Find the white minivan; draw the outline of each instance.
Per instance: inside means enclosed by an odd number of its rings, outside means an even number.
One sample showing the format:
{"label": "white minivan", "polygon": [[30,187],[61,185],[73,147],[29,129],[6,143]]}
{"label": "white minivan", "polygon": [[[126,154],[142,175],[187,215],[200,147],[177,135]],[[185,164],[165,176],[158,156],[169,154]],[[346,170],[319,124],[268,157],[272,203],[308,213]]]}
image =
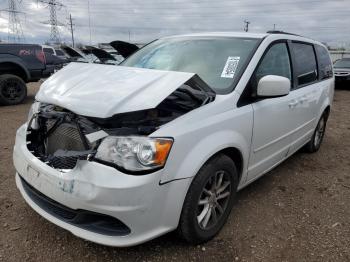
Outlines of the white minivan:
{"label": "white minivan", "polygon": [[45,81],[36,95],[36,101],[32,106],[26,123],[18,129],[13,154],[17,186],[26,202],[44,218],[84,239],[110,246],[129,246],[141,243],[176,229],[187,242],[196,244],[210,240],[220,231],[230,214],[237,192],[273,168],[303,147],[310,152],[315,152],[320,148],[333,99],[334,81],[332,64],[326,47],[319,42],[295,35],[281,32],[271,32],[266,34],[234,33],[225,32],[171,36],[154,41],[132,54],[119,66],[93,64],[71,63]]}

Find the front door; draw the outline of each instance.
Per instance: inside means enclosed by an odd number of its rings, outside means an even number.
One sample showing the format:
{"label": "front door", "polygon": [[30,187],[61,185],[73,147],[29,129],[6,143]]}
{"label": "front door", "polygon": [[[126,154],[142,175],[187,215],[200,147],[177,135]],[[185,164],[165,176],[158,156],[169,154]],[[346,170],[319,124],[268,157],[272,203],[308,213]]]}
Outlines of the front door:
{"label": "front door", "polygon": [[[250,157],[248,171],[248,181],[256,179],[261,175],[271,169],[283,160],[287,156],[292,140],[292,134],[299,122],[296,118],[295,110],[300,95],[295,92],[291,91],[288,95],[281,97],[260,99],[252,104],[254,113],[254,123],[252,140]],[[275,75],[287,77],[292,81],[292,76],[291,63],[288,46],[286,42],[279,42],[272,45],[265,54],[254,73],[251,79],[252,90],[256,90],[258,81],[264,76],[269,75]]]}

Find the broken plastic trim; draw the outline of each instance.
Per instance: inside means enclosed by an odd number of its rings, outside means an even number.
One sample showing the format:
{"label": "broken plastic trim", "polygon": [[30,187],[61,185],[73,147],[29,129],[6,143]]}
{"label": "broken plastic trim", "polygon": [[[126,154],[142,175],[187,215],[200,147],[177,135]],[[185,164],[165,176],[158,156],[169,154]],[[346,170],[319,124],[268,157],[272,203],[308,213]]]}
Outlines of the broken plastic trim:
{"label": "broken plastic trim", "polygon": [[[39,159],[55,169],[65,170],[74,168],[78,160],[85,160],[96,151],[97,143],[89,143],[85,137],[85,133],[90,132],[95,132],[98,128],[98,127],[84,118],[76,115],[73,113],[53,105],[42,104],[40,108],[40,112],[33,116],[28,125],[27,136],[27,148]],[[35,129],[31,129],[31,123],[33,120],[35,116],[39,128]]]}

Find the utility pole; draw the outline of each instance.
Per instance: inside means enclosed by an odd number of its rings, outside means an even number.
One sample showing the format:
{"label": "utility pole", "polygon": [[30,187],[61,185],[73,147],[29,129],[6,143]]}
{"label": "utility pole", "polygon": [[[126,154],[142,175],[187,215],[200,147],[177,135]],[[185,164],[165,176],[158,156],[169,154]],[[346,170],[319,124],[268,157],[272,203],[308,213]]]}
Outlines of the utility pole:
{"label": "utility pole", "polygon": [[47,23],[50,24],[51,28],[50,38],[50,42],[54,44],[58,44],[61,42],[60,37],[59,31],[58,27],[63,25],[62,23],[58,21],[57,16],[57,8],[60,8],[64,6],[63,4],[56,0],[38,0],[38,2],[46,4],[49,9],[50,13],[50,20],[47,22],[43,22],[47,24]]}
{"label": "utility pole", "polygon": [[273,25],[273,29],[275,32],[276,28],[276,24]]}
{"label": "utility pole", "polygon": [[8,9],[4,9],[0,10],[1,11],[8,12],[9,17],[8,20],[8,42],[22,42],[25,40],[24,37],[21,23],[20,19],[18,15],[22,13],[22,14],[24,13],[19,10],[19,1],[17,0],[8,0]]}
{"label": "utility pole", "polygon": [[89,44],[92,45],[92,41],[91,26],[91,21],[90,6],[90,2],[89,0],[87,1],[88,7],[88,14],[89,30],[89,35],[90,39]]}
{"label": "utility pole", "polygon": [[249,31],[249,27],[250,21],[244,20],[245,28],[244,26],[244,31],[247,32]]}
{"label": "utility pole", "polygon": [[75,45],[74,40],[74,35],[73,28],[74,24],[72,22],[73,18],[72,20],[72,16],[70,13],[69,20],[69,24],[71,33],[72,41],[72,47],[74,48]]}

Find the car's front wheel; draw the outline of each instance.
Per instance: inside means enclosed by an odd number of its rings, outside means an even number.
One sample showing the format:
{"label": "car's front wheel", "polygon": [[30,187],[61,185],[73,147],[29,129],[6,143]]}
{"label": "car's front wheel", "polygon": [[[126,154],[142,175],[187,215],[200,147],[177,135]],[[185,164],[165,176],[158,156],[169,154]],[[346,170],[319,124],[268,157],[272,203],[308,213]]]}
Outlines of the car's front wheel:
{"label": "car's front wheel", "polygon": [[200,170],[194,179],[190,187],[185,199],[179,224],[178,231],[183,239],[193,244],[198,244],[212,239],[221,229],[225,223],[230,213],[236,194],[238,183],[238,174],[234,162],[225,155],[221,154],[214,157],[205,164]]}

